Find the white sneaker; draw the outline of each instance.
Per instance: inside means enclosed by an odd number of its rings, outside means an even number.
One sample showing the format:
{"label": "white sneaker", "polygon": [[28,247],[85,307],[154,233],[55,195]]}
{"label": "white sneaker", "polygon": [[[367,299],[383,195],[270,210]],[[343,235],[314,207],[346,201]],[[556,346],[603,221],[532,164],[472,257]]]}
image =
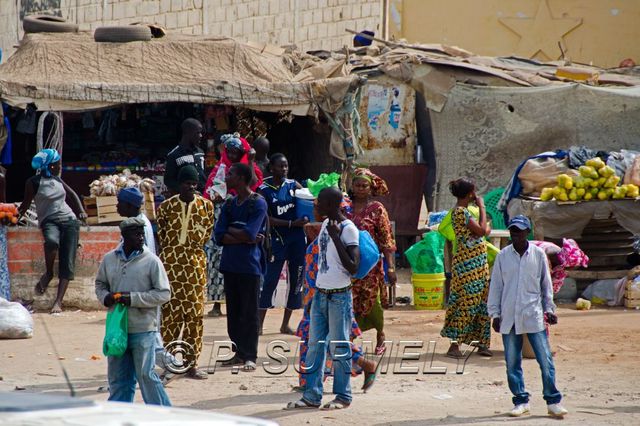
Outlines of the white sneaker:
{"label": "white sneaker", "polygon": [[525,404],[519,404],[515,406],[514,407],[509,413],[510,418],[511,417],[521,417],[521,416],[529,414],[530,410],[530,407],[528,403],[523,403]]}
{"label": "white sneaker", "polygon": [[567,414],[568,414],[568,410],[566,410],[563,406],[558,403],[559,404],[551,404],[547,406],[548,408],[548,414],[553,417],[560,417],[560,418]]}

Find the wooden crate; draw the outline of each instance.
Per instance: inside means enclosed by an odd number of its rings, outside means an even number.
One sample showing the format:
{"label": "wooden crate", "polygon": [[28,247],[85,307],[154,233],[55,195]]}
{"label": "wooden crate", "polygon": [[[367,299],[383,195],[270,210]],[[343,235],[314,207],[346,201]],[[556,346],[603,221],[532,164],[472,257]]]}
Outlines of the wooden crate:
{"label": "wooden crate", "polygon": [[[89,225],[108,224],[121,222],[124,218],[117,213],[117,196],[101,196],[99,197],[85,197],[83,200],[86,212],[89,217],[87,221]],[[145,193],[144,204],[142,210],[149,220],[155,220],[155,204],[153,194]]]}

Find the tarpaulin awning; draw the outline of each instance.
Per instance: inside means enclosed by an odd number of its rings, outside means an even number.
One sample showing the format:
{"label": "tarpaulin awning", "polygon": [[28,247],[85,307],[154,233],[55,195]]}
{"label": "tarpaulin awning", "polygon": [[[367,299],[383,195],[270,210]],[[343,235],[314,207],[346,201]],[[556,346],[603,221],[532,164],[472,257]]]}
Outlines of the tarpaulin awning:
{"label": "tarpaulin awning", "polygon": [[196,37],[173,35],[145,42],[113,43],[96,43],[90,33],[63,33],[59,34],[26,34],[17,51],[0,68],[0,98],[11,105],[24,107],[27,103],[35,103],[39,110],[63,111],[96,109],[124,103],[181,102],[221,104],[271,111],[289,110],[298,115],[316,114],[316,105],[323,104],[325,111],[333,112],[341,106],[341,95],[346,95],[350,87],[359,80],[357,76],[346,76],[297,79],[292,70],[297,57],[286,53],[274,52],[228,38]]}

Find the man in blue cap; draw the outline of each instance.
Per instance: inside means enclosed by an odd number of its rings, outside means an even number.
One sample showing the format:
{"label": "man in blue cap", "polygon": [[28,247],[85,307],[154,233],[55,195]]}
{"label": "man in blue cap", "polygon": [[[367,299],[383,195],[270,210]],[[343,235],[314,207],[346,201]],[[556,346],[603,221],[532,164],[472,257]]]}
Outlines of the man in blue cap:
{"label": "man in blue cap", "polygon": [[512,244],[501,251],[496,258],[493,268],[488,301],[488,312],[492,319],[494,332],[502,334],[506,360],[508,384],[513,396],[514,407],[509,414],[513,417],[519,417],[530,413],[529,394],[525,388],[523,372],[521,365],[522,357],[523,335],[526,334],[534,352],[542,373],[543,395],[547,404],[548,414],[554,417],[562,417],[569,412],[560,404],[562,396],[555,383],[555,368],[545,328],[544,317],[550,325],[557,324],[551,278],[546,255],[544,250],[528,242],[527,237],[531,229],[531,223],[527,217],[520,215],[511,219],[508,225]]}
{"label": "man in blue cap", "polygon": [[[132,187],[130,188],[124,188],[120,190],[117,196],[118,203],[116,207],[119,215],[126,218],[135,218],[144,223],[145,245],[151,253],[156,254],[156,244],[152,225],[146,215],[141,210],[144,200],[144,196],[138,188]],[[175,376],[166,369],[170,365],[179,365],[178,360],[165,350],[160,332],[159,325],[156,337],[155,347],[156,357],[156,366],[163,370],[161,377],[165,385],[167,383]],[[161,321],[160,312],[158,309],[158,325]]]}
{"label": "man in blue cap", "polygon": [[144,221],[145,225],[145,244],[153,254],[156,254],[156,245],[152,225],[147,217],[141,210],[144,200],[144,196],[138,188],[132,187],[130,188],[124,188],[117,194],[117,211],[120,216],[127,218],[136,217]]}

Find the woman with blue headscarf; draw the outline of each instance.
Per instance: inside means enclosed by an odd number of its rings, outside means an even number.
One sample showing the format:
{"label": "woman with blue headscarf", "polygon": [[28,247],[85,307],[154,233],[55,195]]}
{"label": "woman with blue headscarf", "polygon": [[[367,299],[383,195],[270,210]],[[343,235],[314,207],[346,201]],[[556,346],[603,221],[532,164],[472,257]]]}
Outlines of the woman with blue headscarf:
{"label": "woman with blue headscarf", "polygon": [[34,156],[32,160],[32,168],[36,170],[36,175],[27,180],[25,188],[25,197],[19,209],[20,216],[24,215],[35,200],[38,221],[44,237],[44,246],[46,270],[38,282],[35,289],[37,294],[44,294],[53,276],[53,265],[59,252],[59,281],[57,295],[50,313],[59,314],[62,310],[62,302],[70,280],[74,280],[76,253],[78,244],[80,224],[78,220],[86,222],[87,215],[77,194],[59,177],[61,169],[61,157],[55,149],[44,149]]}

